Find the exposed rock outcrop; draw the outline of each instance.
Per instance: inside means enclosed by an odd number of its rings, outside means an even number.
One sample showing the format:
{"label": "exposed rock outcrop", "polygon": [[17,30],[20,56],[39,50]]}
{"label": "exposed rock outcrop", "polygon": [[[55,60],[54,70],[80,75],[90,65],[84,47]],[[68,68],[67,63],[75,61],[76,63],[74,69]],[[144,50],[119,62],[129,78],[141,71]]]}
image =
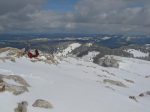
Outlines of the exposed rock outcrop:
{"label": "exposed rock outcrop", "polygon": [[134,81],[132,80],[126,79],[124,80],[130,83],[134,83]]}
{"label": "exposed rock outcrop", "polygon": [[22,101],[21,103],[18,103],[18,106],[19,107],[15,108],[15,112],[27,112],[27,108],[28,104],[26,101]]}
{"label": "exposed rock outcrop", "polygon": [[142,97],[146,96],[150,96],[150,91],[145,91],[147,92],[140,93],[139,96]]}
{"label": "exposed rock outcrop", "polygon": [[0,92],[6,91],[5,90],[5,86],[4,82],[0,77]]}
{"label": "exposed rock outcrop", "polygon": [[3,53],[2,57],[1,55],[0,57],[0,61],[1,59],[4,63],[6,61],[4,60],[9,60],[13,62],[15,62],[15,59],[18,58],[19,58],[25,55],[25,49],[19,49],[10,47],[6,47],[4,48],[0,48],[0,54]]}
{"label": "exposed rock outcrop", "polygon": [[137,102],[138,102],[138,101],[135,96],[129,96],[129,98]]}
{"label": "exposed rock outcrop", "polygon": [[[28,92],[28,87],[30,87],[30,86],[22,77],[15,75],[1,75],[0,73],[0,91],[7,91],[11,92],[15,95],[19,95],[25,92]],[[16,85],[6,82],[8,81],[4,81],[5,79],[9,80],[13,80],[14,81],[18,84],[20,85]]]}
{"label": "exposed rock outcrop", "polygon": [[150,75],[146,75],[148,76],[145,76],[145,78],[150,78]]}
{"label": "exposed rock outcrop", "polygon": [[[5,47],[7,48],[0,48],[0,61],[1,59],[4,63],[6,60],[9,60],[13,62],[15,62],[17,58],[23,57],[23,56],[27,58],[28,57],[27,55],[27,51],[26,53],[25,49],[20,49],[9,47]],[[30,60],[33,62],[37,62],[41,61],[49,64],[58,64],[58,62],[56,58],[53,54],[45,53],[44,53],[40,51],[39,50],[40,55],[37,57]],[[33,51],[31,48],[31,52]]]}
{"label": "exposed rock outcrop", "polygon": [[6,83],[5,84],[5,91],[7,91],[11,92],[15,95],[19,95],[25,92],[28,92],[28,88],[25,86],[21,86],[13,85]]}
{"label": "exposed rock outcrop", "polygon": [[146,91],[146,92],[141,93],[137,96],[129,96],[129,98],[137,102],[139,101],[137,99],[141,97],[143,97],[150,96],[150,91]]}
{"label": "exposed rock outcrop", "polygon": [[126,85],[119,81],[112,80],[108,79],[104,79],[103,81],[104,83],[108,83],[112,85],[115,85],[121,87],[128,87]]}
{"label": "exposed rock outcrop", "polygon": [[7,75],[9,76],[3,75],[2,78],[9,79],[10,80],[14,80],[15,82],[27,87],[31,87],[30,86],[26,81],[27,80],[24,80],[21,76],[13,75]]}
{"label": "exposed rock outcrop", "polygon": [[35,101],[32,106],[34,107],[47,108],[45,109],[52,108],[53,108],[52,104],[45,100],[39,99]]}
{"label": "exposed rock outcrop", "polygon": [[119,66],[119,64],[116,59],[115,60],[113,56],[106,56],[104,57],[99,59],[99,60],[98,64],[105,67],[111,67],[118,68]]}

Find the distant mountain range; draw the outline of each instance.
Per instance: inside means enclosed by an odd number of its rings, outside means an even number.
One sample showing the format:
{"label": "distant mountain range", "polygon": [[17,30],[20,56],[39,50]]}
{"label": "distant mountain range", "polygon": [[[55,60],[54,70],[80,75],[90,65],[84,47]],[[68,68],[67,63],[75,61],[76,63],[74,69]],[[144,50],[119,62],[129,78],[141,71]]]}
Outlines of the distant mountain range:
{"label": "distant mountain range", "polygon": [[127,36],[123,35],[117,35],[99,34],[0,34],[0,47],[8,47],[6,46],[21,48],[28,47],[30,43],[30,47],[43,46],[51,46],[57,44],[55,43],[67,42],[71,42],[88,43],[92,43],[100,45],[105,47],[114,48],[118,48],[123,46],[127,46],[133,44],[138,45],[142,45],[149,44],[150,42],[150,36],[140,35]]}

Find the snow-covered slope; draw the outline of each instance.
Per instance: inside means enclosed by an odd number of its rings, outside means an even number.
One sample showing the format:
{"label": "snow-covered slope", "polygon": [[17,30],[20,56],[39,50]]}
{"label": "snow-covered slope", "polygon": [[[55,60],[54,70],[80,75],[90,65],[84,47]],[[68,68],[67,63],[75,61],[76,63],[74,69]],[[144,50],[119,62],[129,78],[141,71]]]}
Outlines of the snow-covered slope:
{"label": "snow-covered slope", "polygon": [[81,44],[77,43],[73,43],[71,44],[65,49],[61,52],[58,53],[57,56],[67,56],[67,54],[68,54],[73,50],[81,46]]}
{"label": "snow-covered slope", "polygon": [[139,50],[131,49],[127,49],[129,50],[124,50],[127,52],[133,54],[134,57],[148,57],[149,55],[149,53],[145,53]]}
{"label": "snow-covered slope", "polygon": [[85,61],[88,61],[93,62],[93,58],[97,55],[100,53],[99,52],[93,51],[91,52],[90,52],[86,55],[81,58]]}
{"label": "snow-covered slope", "polygon": [[[150,62],[136,59],[129,58],[115,57],[119,62],[120,68],[107,68],[99,66],[91,62],[88,62],[82,59],[78,59],[69,57],[64,59],[57,65],[51,64],[46,64],[43,62],[31,62],[27,57],[22,57],[17,59],[16,58],[16,62],[6,61],[4,62],[0,61],[0,74],[7,75],[17,75],[22,77],[30,84],[29,91],[23,94],[16,96],[8,92],[0,92],[0,112],[13,112],[14,108],[16,107],[18,102],[23,101],[27,101],[29,105],[28,106],[28,112],[150,112],[150,95],[142,97],[138,97],[139,94],[150,90],[150,78],[145,77],[150,75]],[[53,105],[53,109],[44,109],[32,107],[33,102],[37,99],[44,99],[48,101]],[[129,96],[136,96],[136,101],[132,99],[129,99]]]}

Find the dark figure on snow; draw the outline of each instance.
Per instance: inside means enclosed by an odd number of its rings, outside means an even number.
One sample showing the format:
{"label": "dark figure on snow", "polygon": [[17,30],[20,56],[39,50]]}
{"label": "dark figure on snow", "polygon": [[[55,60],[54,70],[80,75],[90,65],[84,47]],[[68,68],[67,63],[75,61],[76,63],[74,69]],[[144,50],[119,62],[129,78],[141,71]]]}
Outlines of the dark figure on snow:
{"label": "dark figure on snow", "polygon": [[35,50],[35,54],[34,54],[29,51],[28,52],[28,57],[31,58],[35,58],[39,56],[39,53],[37,49]]}

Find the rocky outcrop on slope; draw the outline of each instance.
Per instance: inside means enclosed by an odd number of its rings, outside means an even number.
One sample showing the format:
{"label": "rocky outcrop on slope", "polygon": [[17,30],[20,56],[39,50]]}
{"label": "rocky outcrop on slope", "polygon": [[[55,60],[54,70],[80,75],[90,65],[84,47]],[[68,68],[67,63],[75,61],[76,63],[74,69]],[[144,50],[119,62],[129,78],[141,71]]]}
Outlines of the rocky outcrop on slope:
{"label": "rocky outcrop on slope", "polygon": [[104,57],[100,59],[99,59],[97,63],[101,66],[107,67],[111,67],[118,68],[119,66],[119,64],[117,60],[113,58],[115,57],[112,56],[106,56]]}
{"label": "rocky outcrop on slope", "polygon": [[115,85],[121,87],[126,87],[124,88],[128,87],[124,84],[122,82],[109,79],[104,79],[103,81],[104,83],[108,83],[112,85]]}
{"label": "rocky outcrop on slope", "polygon": [[29,91],[27,87],[25,86],[19,86],[6,83],[5,84],[5,91],[7,91],[11,92],[15,95],[19,95],[25,93],[23,92],[28,92]]}
{"label": "rocky outcrop on slope", "polygon": [[137,96],[129,96],[129,98],[137,102],[138,102],[139,97],[140,98],[143,98],[149,96],[150,96],[150,91],[146,91],[146,92],[141,93]]}
{"label": "rocky outcrop on slope", "polygon": [[31,87],[30,86],[25,79],[24,80],[21,76],[13,75],[0,75],[1,78],[9,79],[10,80],[14,80],[15,82],[27,87]]}
{"label": "rocky outcrop on slope", "polygon": [[[23,92],[28,92],[29,91],[28,88],[29,87],[31,86],[25,81],[27,80],[25,80],[21,77],[16,75],[12,76],[14,75],[1,75],[0,73],[0,81],[1,79],[0,84],[0,91],[6,91],[11,92],[15,95],[19,95],[25,93]],[[12,79],[15,83],[16,81],[16,84],[9,83],[9,81],[11,81]]]}
{"label": "rocky outcrop on slope", "polygon": [[129,99],[131,99],[137,102],[138,102],[137,98],[134,96],[129,96]]}
{"label": "rocky outcrop on slope", "polygon": [[[8,47],[4,48],[0,48],[0,61],[1,59],[4,63],[6,60],[9,60],[13,62],[15,62],[17,58],[23,57],[23,56],[27,58],[28,58],[27,53],[26,54],[25,49],[20,49]],[[40,54],[37,58],[35,58],[29,59],[33,62],[40,62],[38,61],[44,62],[50,64],[57,64],[58,62],[57,58],[52,54],[48,53],[50,54],[46,53],[44,53],[40,51],[39,50]]]}
{"label": "rocky outcrop on slope", "polygon": [[150,78],[150,75],[146,75],[148,76],[145,76],[145,78]]}
{"label": "rocky outcrop on slope", "polygon": [[12,47],[8,47],[4,48],[0,48],[0,61],[1,59],[4,63],[6,61],[4,60],[9,60],[13,62],[15,62],[15,59],[18,58],[19,58],[25,55],[25,53],[23,49],[11,48]]}
{"label": "rocky outcrop on slope", "polygon": [[[30,87],[30,86],[25,79],[24,80],[21,76],[13,75],[4,75],[0,74],[0,92],[4,92],[7,91],[13,93],[15,95],[19,95],[24,93],[25,92],[29,92],[28,87]],[[52,104],[45,100],[39,99],[37,99],[33,104],[32,106],[35,107],[45,108],[46,109],[53,108]],[[14,111],[17,112],[27,112],[27,108],[28,104],[26,101],[21,101],[23,102],[18,103],[17,109],[16,107]],[[14,84],[15,83],[17,84]]]}
{"label": "rocky outcrop on slope", "polygon": [[146,96],[150,96],[150,91],[145,91],[147,92],[140,93],[139,96],[142,97]]}
{"label": "rocky outcrop on slope", "polygon": [[0,48],[0,53],[7,52],[6,55],[6,56],[10,57],[8,56],[12,57],[10,56],[18,57],[18,58],[23,56],[25,53],[24,54],[24,49],[20,49],[9,47],[5,47],[7,48]]}
{"label": "rocky outcrop on slope", "polygon": [[4,82],[0,77],[0,92],[6,91],[5,90],[5,86]]}
{"label": "rocky outcrop on slope", "polygon": [[15,112],[27,112],[27,108],[28,104],[26,101],[23,101],[19,103],[18,104],[17,108],[15,108]]}
{"label": "rocky outcrop on slope", "polygon": [[39,99],[35,101],[32,106],[34,107],[47,108],[48,109],[49,108],[53,108],[52,104],[45,100]]}

